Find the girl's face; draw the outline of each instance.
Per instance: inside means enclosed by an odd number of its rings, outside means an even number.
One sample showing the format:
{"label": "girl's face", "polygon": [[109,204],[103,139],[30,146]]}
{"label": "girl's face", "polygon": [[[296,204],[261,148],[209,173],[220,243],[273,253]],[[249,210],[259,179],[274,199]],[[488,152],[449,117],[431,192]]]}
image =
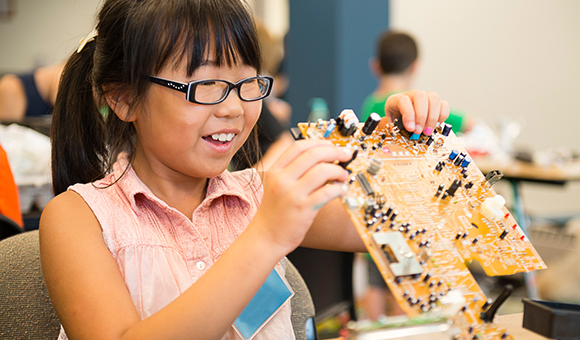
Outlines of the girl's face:
{"label": "girl's face", "polygon": [[[202,105],[188,102],[184,93],[156,84],[152,84],[143,108],[134,113],[134,123],[137,133],[135,163],[144,164],[150,170],[138,169],[142,172],[152,170],[154,175],[176,177],[181,180],[190,177],[204,179],[216,176],[223,172],[238,149],[242,146],[258,119],[261,109],[262,101],[245,102],[240,99],[233,89],[222,103],[211,105]],[[256,76],[258,71],[250,66],[238,64],[231,67],[224,65],[217,67],[211,55],[209,60],[194,72],[190,78],[186,76],[186,64],[184,60],[178,69],[167,67],[154,76],[183,83],[206,79],[219,79],[235,83],[242,79]]]}

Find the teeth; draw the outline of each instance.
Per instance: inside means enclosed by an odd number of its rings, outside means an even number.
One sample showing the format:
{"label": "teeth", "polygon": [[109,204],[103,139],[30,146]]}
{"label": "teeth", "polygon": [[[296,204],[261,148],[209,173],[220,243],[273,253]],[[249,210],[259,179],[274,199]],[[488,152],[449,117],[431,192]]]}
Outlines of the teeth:
{"label": "teeth", "polygon": [[214,134],[210,137],[214,140],[222,142],[231,141],[235,136],[235,134],[231,133],[227,134],[221,133],[223,134]]}

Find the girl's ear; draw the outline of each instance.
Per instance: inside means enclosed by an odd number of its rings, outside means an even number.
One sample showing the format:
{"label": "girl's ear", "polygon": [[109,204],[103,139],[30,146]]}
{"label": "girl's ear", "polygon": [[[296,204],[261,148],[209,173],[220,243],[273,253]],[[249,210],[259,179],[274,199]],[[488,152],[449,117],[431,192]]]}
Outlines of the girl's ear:
{"label": "girl's ear", "polygon": [[133,122],[136,118],[135,114],[131,113],[130,106],[128,102],[128,97],[118,92],[107,92],[105,96],[107,103],[120,120],[127,122]]}

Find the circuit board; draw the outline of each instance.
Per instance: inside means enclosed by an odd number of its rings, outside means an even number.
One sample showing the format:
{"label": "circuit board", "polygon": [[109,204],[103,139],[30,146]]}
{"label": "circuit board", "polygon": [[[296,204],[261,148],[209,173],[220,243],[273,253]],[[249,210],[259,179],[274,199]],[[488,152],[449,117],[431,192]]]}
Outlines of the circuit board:
{"label": "circuit board", "polygon": [[483,316],[489,308],[489,301],[466,266],[466,262],[478,261],[488,276],[505,275],[547,268],[504,204],[503,198],[493,190],[492,185],[499,177],[497,172],[484,177],[447,124],[440,125],[431,136],[412,134],[406,131],[399,120],[392,123],[383,117],[371,127],[359,122],[347,128],[340,117],[334,120],[297,124],[304,139],[328,139],[336,145],[357,150],[349,164],[342,164],[351,174],[347,192],[342,201],[356,228],[383,277],[403,311],[410,317],[425,315],[445,315],[459,331],[457,339],[513,339],[500,324]]}

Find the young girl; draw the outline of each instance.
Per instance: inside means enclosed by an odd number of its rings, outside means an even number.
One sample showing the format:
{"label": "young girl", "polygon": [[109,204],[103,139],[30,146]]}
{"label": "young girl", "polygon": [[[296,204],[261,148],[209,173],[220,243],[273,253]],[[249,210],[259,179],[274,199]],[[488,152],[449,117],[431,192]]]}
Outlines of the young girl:
{"label": "young girl", "polygon": [[[299,245],[333,250],[364,251],[364,246],[338,200],[349,174],[334,162],[349,160],[352,152],[323,141],[299,141],[289,148],[264,176],[252,170],[230,173],[226,169],[233,155],[253,132],[263,99],[271,91],[271,79],[260,76],[260,53],[251,17],[240,0],[106,0],[99,15],[96,29],[71,56],[63,72],[53,120],[53,183],[56,196],[45,208],[40,227],[42,266],[50,296],[62,324],[61,338],[79,339],[230,339],[253,336],[240,331],[238,320],[259,317],[243,309],[272,276],[284,277],[283,257]],[[391,98],[387,105],[389,114],[403,117],[407,129],[420,132],[447,118],[448,106],[435,95],[414,91]],[[294,339],[287,299],[258,327],[254,339]]]}

